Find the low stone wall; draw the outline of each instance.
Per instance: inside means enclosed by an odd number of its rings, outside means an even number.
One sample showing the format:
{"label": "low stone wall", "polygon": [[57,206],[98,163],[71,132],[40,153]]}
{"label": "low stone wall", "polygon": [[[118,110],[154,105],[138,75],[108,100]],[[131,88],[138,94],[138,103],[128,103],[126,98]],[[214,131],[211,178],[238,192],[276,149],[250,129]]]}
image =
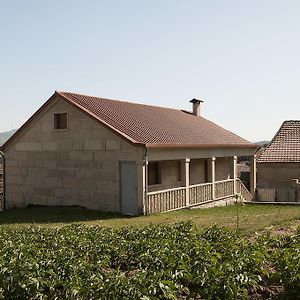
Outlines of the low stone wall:
{"label": "low stone wall", "polygon": [[190,209],[199,208],[210,208],[215,207],[226,206],[235,204],[236,200],[234,197],[229,197],[222,199],[214,200],[190,207]]}

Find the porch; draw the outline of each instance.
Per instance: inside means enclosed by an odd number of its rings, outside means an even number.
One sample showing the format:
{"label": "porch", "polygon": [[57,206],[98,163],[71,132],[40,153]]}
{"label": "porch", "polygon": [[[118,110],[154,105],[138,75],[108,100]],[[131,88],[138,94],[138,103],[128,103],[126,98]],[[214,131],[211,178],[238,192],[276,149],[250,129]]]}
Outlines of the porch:
{"label": "porch", "polygon": [[242,201],[252,201],[253,196],[256,184],[256,160],[254,156],[250,157],[251,174],[250,179],[251,192],[247,189],[243,183],[237,176],[237,156],[231,157],[217,157],[176,160],[148,161],[145,176],[144,213],[148,214],[152,213],[163,212],[181,209],[212,205],[212,206],[219,205],[224,201],[224,204],[231,203],[235,200],[235,195],[239,195]]}
{"label": "porch", "polygon": [[148,214],[151,213],[163,212],[186,208],[190,208],[227,199],[233,198],[237,193],[240,196],[242,201],[252,201],[252,195],[244,185],[240,179],[228,179],[230,180],[217,181],[214,183],[206,183],[189,186],[188,188],[184,187],[169,189],[147,193],[147,197],[146,210]]}

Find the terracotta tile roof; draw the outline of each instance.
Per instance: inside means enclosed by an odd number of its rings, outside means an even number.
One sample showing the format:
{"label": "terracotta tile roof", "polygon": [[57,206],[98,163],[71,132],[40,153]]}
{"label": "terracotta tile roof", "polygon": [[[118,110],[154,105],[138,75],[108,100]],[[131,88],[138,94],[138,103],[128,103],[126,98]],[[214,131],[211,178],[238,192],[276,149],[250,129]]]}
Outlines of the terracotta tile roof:
{"label": "terracotta tile roof", "polygon": [[285,121],[280,128],[269,145],[266,148],[260,155],[257,160],[259,163],[274,162],[300,162],[300,120],[291,120],[289,121]]}
{"label": "terracotta tile roof", "polygon": [[83,95],[66,92],[55,92],[62,96],[65,100],[81,109],[105,125],[132,142],[138,144],[143,144],[149,146],[202,146],[204,147],[213,146],[255,147],[255,145],[249,142],[227,130],[204,118],[195,116],[190,113],[179,110],[167,108],[114,100]]}

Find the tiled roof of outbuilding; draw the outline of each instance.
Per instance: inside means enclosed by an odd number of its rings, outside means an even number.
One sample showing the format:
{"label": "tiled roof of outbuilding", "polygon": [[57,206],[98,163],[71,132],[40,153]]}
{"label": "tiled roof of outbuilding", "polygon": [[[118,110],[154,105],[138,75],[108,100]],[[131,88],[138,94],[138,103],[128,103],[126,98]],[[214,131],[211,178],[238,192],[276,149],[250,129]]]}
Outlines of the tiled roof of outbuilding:
{"label": "tiled roof of outbuilding", "polygon": [[282,162],[286,163],[295,162],[300,162],[300,120],[292,120],[288,121],[285,121],[280,128],[269,145],[266,148],[260,155],[257,160],[259,163],[274,162]]}
{"label": "tiled roof of outbuilding", "polygon": [[140,104],[83,95],[66,92],[56,92],[69,102],[82,110],[135,144],[143,144],[148,146],[177,147],[199,146],[205,147],[214,146],[255,147],[255,145],[227,130],[202,117],[194,116],[193,114],[179,110],[161,107]]}

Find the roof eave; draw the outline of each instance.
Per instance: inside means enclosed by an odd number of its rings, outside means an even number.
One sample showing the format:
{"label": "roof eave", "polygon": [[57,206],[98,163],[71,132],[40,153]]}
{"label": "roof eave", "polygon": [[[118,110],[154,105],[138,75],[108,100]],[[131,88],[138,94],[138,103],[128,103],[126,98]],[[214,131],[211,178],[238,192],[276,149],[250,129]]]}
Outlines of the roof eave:
{"label": "roof eave", "polygon": [[300,161],[263,161],[257,160],[257,163],[265,164],[270,163],[274,164],[272,163],[287,164],[296,164],[294,163],[299,164],[300,162]]}
{"label": "roof eave", "polygon": [[157,144],[147,143],[146,146],[148,148],[253,148],[253,149],[257,148],[257,145],[253,144]]}

